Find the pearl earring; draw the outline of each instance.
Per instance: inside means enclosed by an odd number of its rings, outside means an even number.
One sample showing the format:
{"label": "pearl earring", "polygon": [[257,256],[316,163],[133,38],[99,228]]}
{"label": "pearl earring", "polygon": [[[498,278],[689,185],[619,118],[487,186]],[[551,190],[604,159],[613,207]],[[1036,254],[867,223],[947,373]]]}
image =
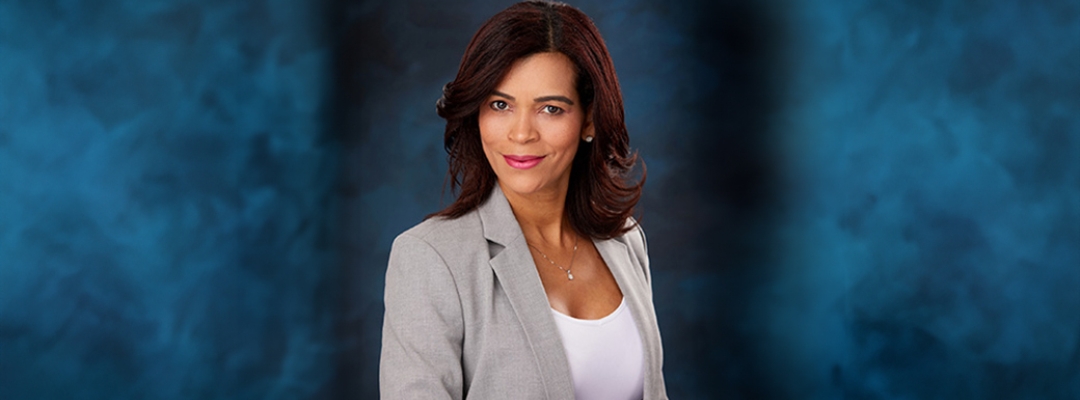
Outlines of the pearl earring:
{"label": "pearl earring", "polygon": [[586,136],[584,139],[585,142],[587,143],[591,143],[593,140],[593,136]]}

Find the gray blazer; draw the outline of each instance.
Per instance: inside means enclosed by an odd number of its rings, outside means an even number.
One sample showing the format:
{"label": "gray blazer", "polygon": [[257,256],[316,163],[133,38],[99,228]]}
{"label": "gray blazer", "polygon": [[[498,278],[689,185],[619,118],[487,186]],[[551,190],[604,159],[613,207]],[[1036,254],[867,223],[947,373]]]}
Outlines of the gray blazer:
{"label": "gray blazer", "polygon": [[[457,219],[430,218],[398,236],[393,244],[386,276],[385,307],[380,365],[380,387],[382,399],[574,399],[573,385],[563,345],[546,295],[521,230],[502,191],[497,186],[487,201],[476,210]],[[645,366],[644,399],[667,399],[662,371],[663,353],[652,299],[651,278],[644,234],[638,226],[625,235],[609,240],[594,240],[594,244],[614,276],[635,319],[643,342]]]}

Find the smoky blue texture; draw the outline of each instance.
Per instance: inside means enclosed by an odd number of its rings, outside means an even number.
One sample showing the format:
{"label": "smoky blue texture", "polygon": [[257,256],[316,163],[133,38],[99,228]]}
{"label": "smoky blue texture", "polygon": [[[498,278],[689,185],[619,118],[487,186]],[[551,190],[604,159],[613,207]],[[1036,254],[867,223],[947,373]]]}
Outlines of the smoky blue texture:
{"label": "smoky blue texture", "polygon": [[[631,142],[647,164],[648,178],[639,214],[649,240],[655,303],[665,347],[665,373],[671,398],[819,399],[998,398],[1074,399],[1080,397],[1080,72],[1080,6],[1074,1],[724,1],[571,1],[592,17],[607,41],[622,87]],[[453,78],[467,42],[483,21],[510,3],[492,1],[204,1],[113,2],[0,0],[0,399],[216,399],[377,398],[384,272],[392,238],[449,203],[442,121],[434,111],[442,86]]]}
{"label": "smoky blue texture", "polygon": [[189,1],[144,2],[0,1],[0,318],[0,399],[168,399],[175,398],[284,399],[307,398],[326,390],[334,370],[333,302],[326,289],[335,273],[326,220],[337,167],[335,150],[324,141],[332,46],[323,26],[324,5],[307,2]]}

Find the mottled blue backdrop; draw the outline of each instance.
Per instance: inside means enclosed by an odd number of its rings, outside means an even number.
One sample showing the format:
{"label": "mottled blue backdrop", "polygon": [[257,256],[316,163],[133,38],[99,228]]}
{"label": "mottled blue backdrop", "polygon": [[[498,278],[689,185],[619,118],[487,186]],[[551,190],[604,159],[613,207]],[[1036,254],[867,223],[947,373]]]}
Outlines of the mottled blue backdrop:
{"label": "mottled blue backdrop", "polygon": [[332,44],[326,7],[316,2],[198,1],[0,1],[0,399],[298,399],[329,392],[339,347],[335,341],[337,256],[330,230],[339,165],[337,144],[329,140]]}
{"label": "mottled blue backdrop", "polygon": [[[672,398],[881,399],[931,398],[1080,399],[1080,5],[1073,0],[1013,1],[722,1],[597,0],[572,2],[593,17],[608,42],[623,87],[631,139],[649,167],[640,215],[649,237],[656,305],[665,346],[667,387]],[[481,23],[510,2],[219,0],[123,2],[0,0],[0,399],[316,399],[376,397],[384,269],[392,238],[451,200],[444,186],[443,122],[433,110],[443,84],[452,79],[465,46]]]}

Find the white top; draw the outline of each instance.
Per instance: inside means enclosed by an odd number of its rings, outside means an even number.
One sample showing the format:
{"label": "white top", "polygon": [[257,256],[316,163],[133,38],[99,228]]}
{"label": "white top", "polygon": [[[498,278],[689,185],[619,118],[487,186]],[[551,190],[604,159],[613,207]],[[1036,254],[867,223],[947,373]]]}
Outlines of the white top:
{"label": "white top", "polygon": [[597,320],[584,320],[571,317],[554,310],[555,320],[566,352],[577,400],[608,399],[630,399],[639,400],[643,398],[644,371],[644,357],[641,339],[632,312],[628,309],[624,298],[616,310],[609,315]]}

